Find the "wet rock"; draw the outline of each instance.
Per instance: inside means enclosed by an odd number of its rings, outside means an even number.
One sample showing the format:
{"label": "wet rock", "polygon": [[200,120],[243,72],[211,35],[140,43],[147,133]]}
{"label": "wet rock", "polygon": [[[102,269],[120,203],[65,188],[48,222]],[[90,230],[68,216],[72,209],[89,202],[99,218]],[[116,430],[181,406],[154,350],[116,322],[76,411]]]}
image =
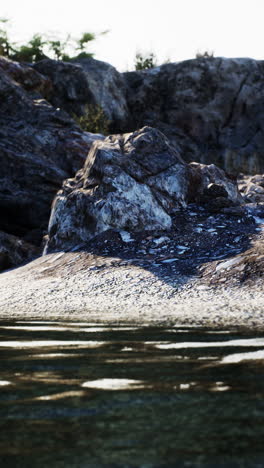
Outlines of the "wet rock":
{"label": "wet rock", "polygon": [[263,61],[257,61],[245,58],[236,59],[214,58],[200,58],[176,63],[171,63],[149,70],[125,73],[128,89],[128,103],[134,128],[144,125],[155,126],[165,134],[180,152],[187,161],[199,161],[206,164],[215,163],[231,173],[243,172],[252,174],[264,172],[264,159],[263,155],[264,139],[263,119],[264,77]]}
{"label": "wet rock", "polygon": [[146,127],[133,133],[121,135],[113,135],[100,142],[95,143],[88,155],[84,168],[77,173],[75,178],[65,181],[62,189],[55,199],[49,224],[49,236],[46,251],[52,251],[60,249],[70,249],[83,242],[87,242],[99,233],[109,229],[114,229],[131,232],[169,230],[172,226],[172,216],[176,216],[177,225],[177,214],[181,208],[185,208],[189,202],[199,200],[205,191],[210,189],[210,184],[219,184],[218,192],[227,194],[224,200],[233,204],[239,204],[241,199],[235,183],[225,175],[223,171],[212,165],[208,167],[201,165],[189,165],[183,162],[179,154],[162,133],[152,127]]}

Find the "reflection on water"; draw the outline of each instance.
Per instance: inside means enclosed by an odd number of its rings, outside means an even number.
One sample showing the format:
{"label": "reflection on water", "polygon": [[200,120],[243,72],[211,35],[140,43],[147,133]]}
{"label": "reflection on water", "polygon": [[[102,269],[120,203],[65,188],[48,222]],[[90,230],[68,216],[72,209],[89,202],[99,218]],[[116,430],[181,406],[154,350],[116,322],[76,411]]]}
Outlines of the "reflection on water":
{"label": "reflection on water", "polygon": [[114,391],[119,390],[125,390],[142,389],[147,387],[147,382],[137,380],[127,379],[108,378],[105,378],[96,380],[92,381],[89,381],[82,384],[82,387],[85,387],[106,390],[110,390]]}
{"label": "reflection on water", "polygon": [[46,347],[44,348],[65,347],[67,348],[72,347],[78,347],[95,348],[103,346],[106,343],[95,341],[86,341],[70,340],[66,341],[62,340],[36,340],[32,341],[20,340],[14,340],[16,341],[10,340],[12,341],[1,341],[0,345],[2,349],[3,348],[18,348],[22,349],[27,348],[35,348]]}
{"label": "reflection on water", "polygon": [[194,342],[172,343],[153,343],[156,348],[160,349],[170,349],[193,348],[197,348],[228,347],[232,346],[238,347],[242,346],[247,347],[255,347],[264,346],[264,338],[252,338],[254,339],[238,340],[240,339],[234,340],[230,340],[214,342],[209,341],[207,342]]}
{"label": "reflection on water", "polygon": [[264,334],[253,335],[249,333],[230,330],[210,330],[183,327],[175,328],[96,325],[90,322],[0,322],[0,454],[1,466],[30,467],[148,467],[241,467],[264,467]]}
{"label": "reflection on water", "polygon": [[244,361],[253,360],[263,360],[264,363],[264,350],[260,350],[255,352],[242,353],[238,353],[225,356],[221,361],[223,363],[238,363]]}

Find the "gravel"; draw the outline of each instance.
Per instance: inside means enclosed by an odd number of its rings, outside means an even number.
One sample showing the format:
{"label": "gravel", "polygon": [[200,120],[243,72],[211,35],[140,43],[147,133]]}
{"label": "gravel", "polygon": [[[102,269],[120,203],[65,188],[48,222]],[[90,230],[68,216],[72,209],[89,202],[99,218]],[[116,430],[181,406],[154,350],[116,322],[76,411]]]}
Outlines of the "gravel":
{"label": "gravel", "polygon": [[0,277],[0,318],[8,320],[86,320],[99,323],[165,324],[204,326],[219,328],[234,327],[243,327],[259,330],[264,330],[264,306],[263,281],[257,277],[253,284],[208,285],[200,278],[174,274],[164,276],[129,262],[122,261],[117,258],[101,257],[82,252],[70,252],[62,254],[52,254],[37,259],[29,264],[14,270],[3,273]]}

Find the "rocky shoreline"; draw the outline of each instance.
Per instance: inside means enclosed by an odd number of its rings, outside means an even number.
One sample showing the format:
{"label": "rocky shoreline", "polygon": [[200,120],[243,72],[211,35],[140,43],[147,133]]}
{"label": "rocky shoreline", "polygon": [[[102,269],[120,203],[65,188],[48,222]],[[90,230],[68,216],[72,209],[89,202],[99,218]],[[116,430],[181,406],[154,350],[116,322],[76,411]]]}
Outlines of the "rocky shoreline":
{"label": "rocky shoreline", "polygon": [[[0,160],[1,164],[0,207],[0,317],[4,319],[79,320],[149,323],[169,322],[218,327],[243,326],[259,329],[263,327],[264,216],[263,127],[264,74],[263,63],[249,59],[202,58],[163,66],[150,70],[120,74],[110,65],[91,59],[70,63],[45,60],[35,64],[17,63],[0,57]],[[73,114],[88,117],[97,110],[105,114],[111,135],[85,132],[73,118]]]}
{"label": "rocky shoreline", "polygon": [[[92,323],[111,323],[115,324],[132,323],[139,325],[162,324],[166,326],[170,324],[200,327],[210,327],[218,329],[234,327],[259,331],[264,329],[264,290],[262,277],[264,262],[263,247],[264,223],[260,217],[256,222],[252,215],[246,216],[247,223],[243,223],[244,231],[242,234],[240,218],[221,215],[214,215],[200,211],[192,232],[188,223],[194,218],[191,206],[188,217],[185,209],[181,232],[170,233],[170,238],[165,236],[155,237],[145,233],[132,236],[124,232],[107,231],[92,242],[91,247],[80,248],[75,251],[53,253],[43,256],[24,266],[1,274],[0,279],[1,298],[0,296],[1,319],[18,320],[88,321]],[[223,235],[223,225],[229,221],[229,229],[225,231],[228,239]],[[198,239],[200,247],[200,262],[197,253],[197,243]],[[183,245],[177,244],[177,238],[182,240]],[[212,237],[215,243],[212,249]],[[246,238],[249,249],[245,243]]]}
{"label": "rocky shoreline", "polygon": [[[95,272],[94,267],[87,267],[82,257],[80,271],[75,271],[74,275],[63,278],[59,275],[41,278],[41,271],[50,268],[50,261],[54,268],[58,267],[54,253],[46,259],[38,260],[13,272],[3,273],[0,279],[1,295],[1,319],[6,320],[69,321],[88,321],[92,323],[124,324],[131,323],[139,325],[183,325],[221,329],[233,327],[254,330],[263,330],[264,314],[263,285],[261,279],[255,281],[254,285],[210,287],[195,278],[188,281],[183,277],[175,283],[175,277],[159,278],[146,270],[132,265],[115,265],[117,259],[109,260],[110,265],[106,265]],[[71,263],[78,264],[79,254],[73,254],[64,262],[65,269]]]}

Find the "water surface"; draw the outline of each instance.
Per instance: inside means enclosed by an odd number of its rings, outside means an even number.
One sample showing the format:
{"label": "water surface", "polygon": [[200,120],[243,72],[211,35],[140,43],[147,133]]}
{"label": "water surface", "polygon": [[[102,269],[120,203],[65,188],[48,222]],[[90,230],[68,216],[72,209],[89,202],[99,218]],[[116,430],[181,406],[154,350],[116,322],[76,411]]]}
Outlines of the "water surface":
{"label": "water surface", "polygon": [[230,330],[197,329],[184,327],[176,328],[98,325],[81,322],[14,322],[0,322],[0,454],[1,466],[34,467],[180,467],[184,466],[223,467],[264,467],[264,335]]}

